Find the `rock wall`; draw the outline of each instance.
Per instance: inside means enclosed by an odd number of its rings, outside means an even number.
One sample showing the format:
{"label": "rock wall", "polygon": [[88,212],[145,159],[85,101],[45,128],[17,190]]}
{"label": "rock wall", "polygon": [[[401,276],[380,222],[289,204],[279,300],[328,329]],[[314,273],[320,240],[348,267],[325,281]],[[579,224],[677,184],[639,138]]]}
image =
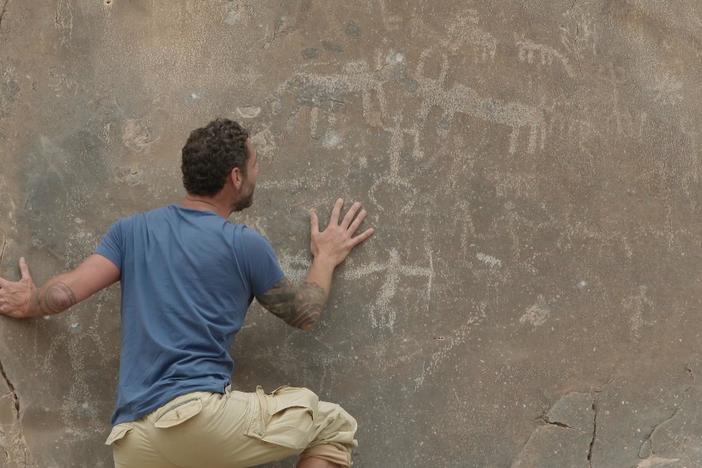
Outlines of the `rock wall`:
{"label": "rock wall", "polygon": [[[701,242],[700,227],[702,8],[696,1],[596,0],[539,1],[381,0],[358,1],[284,0],[0,0],[0,276],[17,278],[17,258],[25,254],[37,282],[80,263],[116,218],[180,200],[179,152],[189,131],[218,116],[236,119],[252,129],[261,160],[255,206],[231,218],[259,229],[272,241],[289,276],[301,278],[309,261],[307,208],[327,211],[336,197],[363,201],[378,232],[338,270],[326,321],[312,334],[293,330],[254,305],[233,349],[238,365],[235,384],[241,390],[290,384],[307,386],[353,413],[360,423],[356,467],[702,467],[700,359]],[[0,465],[10,467],[111,467],[111,451],[102,444],[109,430],[119,356],[119,288],[115,286],[59,316],[28,321],[0,320]]]}

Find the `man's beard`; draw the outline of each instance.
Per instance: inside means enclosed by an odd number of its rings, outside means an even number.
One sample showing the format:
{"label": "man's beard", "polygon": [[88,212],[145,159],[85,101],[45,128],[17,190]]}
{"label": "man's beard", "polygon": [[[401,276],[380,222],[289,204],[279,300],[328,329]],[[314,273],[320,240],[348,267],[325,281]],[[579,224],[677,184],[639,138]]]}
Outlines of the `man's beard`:
{"label": "man's beard", "polygon": [[233,207],[233,211],[240,211],[251,206],[253,202],[254,188],[253,190],[253,186],[249,194],[239,199],[234,203]]}

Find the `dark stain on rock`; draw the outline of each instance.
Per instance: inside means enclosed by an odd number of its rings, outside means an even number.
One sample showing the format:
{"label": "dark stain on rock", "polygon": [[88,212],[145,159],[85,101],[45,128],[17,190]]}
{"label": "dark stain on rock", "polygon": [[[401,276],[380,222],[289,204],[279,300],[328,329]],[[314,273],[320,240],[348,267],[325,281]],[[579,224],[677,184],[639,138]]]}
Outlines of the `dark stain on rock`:
{"label": "dark stain on rock", "polygon": [[3,78],[0,82],[0,118],[5,117],[9,112],[9,108],[14,102],[20,90],[19,86],[16,81],[8,76],[3,76]]}
{"label": "dark stain on rock", "polygon": [[326,41],[322,41],[322,45],[325,50],[336,53],[342,53],[344,49],[341,45],[334,43],[324,40]]}
{"label": "dark stain on rock", "polygon": [[308,59],[313,59],[318,57],[319,55],[319,50],[315,48],[307,48],[303,49],[302,54],[303,58]]}
{"label": "dark stain on rock", "polygon": [[346,34],[351,37],[356,38],[360,37],[361,33],[361,29],[359,25],[352,21],[351,21],[346,24],[345,31]]}

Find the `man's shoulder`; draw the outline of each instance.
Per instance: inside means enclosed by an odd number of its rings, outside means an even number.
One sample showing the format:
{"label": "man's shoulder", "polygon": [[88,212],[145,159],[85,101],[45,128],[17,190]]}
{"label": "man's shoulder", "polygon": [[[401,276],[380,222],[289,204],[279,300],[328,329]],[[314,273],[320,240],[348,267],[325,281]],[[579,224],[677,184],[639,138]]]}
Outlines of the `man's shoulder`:
{"label": "man's shoulder", "polygon": [[268,243],[266,236],[265,236],[255,228],[244,224],[233,224],[238,233],[244,240],[254,242],[260,242],[262,241]]}

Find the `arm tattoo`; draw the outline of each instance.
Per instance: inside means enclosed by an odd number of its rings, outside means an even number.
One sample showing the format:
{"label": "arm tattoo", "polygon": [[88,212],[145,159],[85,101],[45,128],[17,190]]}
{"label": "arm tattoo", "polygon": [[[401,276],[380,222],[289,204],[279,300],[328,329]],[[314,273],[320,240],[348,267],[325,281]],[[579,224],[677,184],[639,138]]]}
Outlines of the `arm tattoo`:
{"label": "arm tattoo", "polygon": [[321,317],[323,309],[327,299],[327,295],[323,288],[312,282],[305,282],[301,285],[296,287],[288,278],[284,278],[261,296],[257,297],[258,302],[271,312],[293,327],[310,330]]}
{"label": "arm tattoo", "polygon": [[42,315],[56,314],[65,310],[77,303],[75,295],[69,286],[59,281],[44,286],[36,291],[34,295],[33,302],[34,310],[38,312]]}

